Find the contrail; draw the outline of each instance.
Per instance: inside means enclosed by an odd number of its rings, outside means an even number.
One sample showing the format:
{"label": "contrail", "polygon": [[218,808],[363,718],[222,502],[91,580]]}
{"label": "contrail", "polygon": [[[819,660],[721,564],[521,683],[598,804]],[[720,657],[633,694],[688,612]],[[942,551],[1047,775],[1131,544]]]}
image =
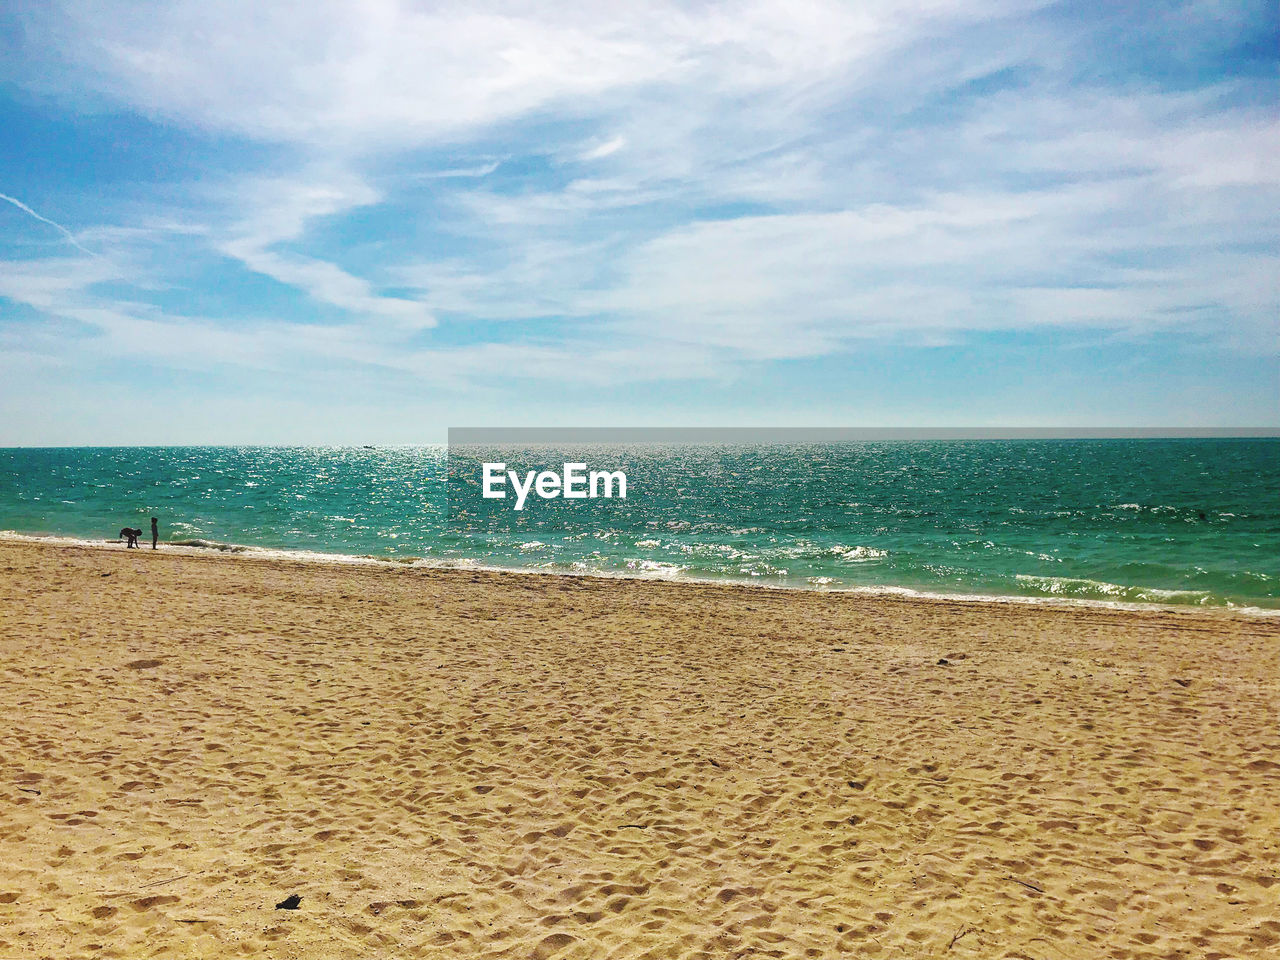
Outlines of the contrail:
{"label": "contrail", "polygon": [[97,258],[97,254],[81,245],[70,231],[61,225],[41,215],[16,198],[0,193],[0,199],[13,205],[37,220],[55,228],[75,247],[90,256]]}

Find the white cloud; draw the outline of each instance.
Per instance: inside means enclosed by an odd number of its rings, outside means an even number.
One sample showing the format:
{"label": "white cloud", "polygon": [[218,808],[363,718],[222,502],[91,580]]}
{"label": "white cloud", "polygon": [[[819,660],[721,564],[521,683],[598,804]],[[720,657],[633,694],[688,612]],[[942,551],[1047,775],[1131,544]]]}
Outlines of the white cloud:
{"label": "white cloud", "polygon": [[[322,325],[258,320],[239,330],[214,318],[180,317],[101,293],[98,283],[149,282],[117,268],[29,264],[0,278],[0,294],[101,333],[118,352],[285,368],[309,358],[397,371],[433,384],[474,382],[488,375],[623,382],[664,377],[727,377],[758,362],[844,351],[866,340],[944,344],[974,331],[1066,327],[1134,334],[1183,326],[1245,350],[1275,349],[1276,273],[1258,249],[1274,239],[1280,148],[1274,111],[1231,103],[1232,83],[1188,93],[1076,81],[1062,64],[1092,36],[1061,37],[1024,17],[1037,3],[773,1],[612,5],[317,0],[303,5],[181,1],[60,5],[54,18],[31,6],[27,84],[75,100],[87,92],[166,122],[274,145],[279,168],[200,191],[199,215],[169,211],[159,199],[143,227],[103,225],[76,234],[106,244],[167,231],[343,312],[343,321]],[[413,229],[373,267],[319,235],[391,202]],[[447,314],[455,325],[505,320],[501,334],[483,328],[438,341],[422,335]],[[555,170],[514,184],[502,175],[532,156]],[[977,95],[968,86],[1006,70],[1010,88]],[[552,317],[561,325],[522,335],[511,324]]]}
{"label": "white cloud", "polygon": [[487,163],[466,167],[428,171],[417,175],[421,179],[479,178],[485,177],[497,170],[500,165],[500,161],[492,161]]}
{"label": "white cloud", "polygon": [[399,375],[436,390],[475,389],[486,383],[535,380],[605,386],[659,380],[728,377],[732,368],[708,349],[691,349],[671,357],[662,345],[636,338],[618,339],[585,347],[531,340],[503,343],[476,343],[427,348],[409,341],[406,328],[383,324],[304,324],[267,319],[230,326],[209,318],[164,312],[150,304],[100,297],[93,288],[125,279],[121,270],[102,259],[53,258],[9,263],[0,274],[0,298],[34,308],[56,323],[13,322],[0,327],[0,349],[7,361],[32,366],[131,370],[144,363],[207,374],[221,367],[292,377],[324,370]]}
{"label": "white cloud", "polygon": [[621,136],[615,136],[586,150],[579,155],[578,160],[588,162],[605,158],[621,150],[626,144],[626,138]]}
{"label": "white cloud", "polygon": [[397,0],[263,4],[231,0],[137,1],[95,4],[61,3],[56,18],[30,15],[27,29],[34,44],[57,51],[69,69],[59,82],[77,89],[87,86],[156,115],[264,139],[355,151],[455,136],[554,105],[572,112],[592,109],[591,98],[647,85],[700,89],[719,97],[803,83],[846,70],[861,58],[896,45],[922,23],[985,17],[1006,5],[947,2],[847,4],[836,0],[693,4],[657,2],[626,6],[559,3],[408,3]]}
{"label": "white cloud", "polygon": [[435,318],[421,303],[398,297],[378,295],[367,280],[350,274],[333,263],[275,249],[284,243],[301,239],[310,223],[374,204],[382,197],[360,179],[347,175],[313,175],[295,179],[277,179],[238,185],[236,202],[248,208],[248,215],[233,225],[218,246],[221,252],[242,262],[248,269],[299,289],[318,302],[335,306],[364,318],[374,318],[410,329],[425,329],[435,325]]}
{"label": "white cloud", "polygon": [[1275,266],[1260,248],[1274,234],[1269,209],[1241,210],[1234,196],[1185,196],[1177,169],[1028,191],[942,193],[910,203],[879,203],[830,212],[760,215],[705,221],[660,231],[643,243],[619,247],[558,241],[543,234],[517,245],[491,270],[428,263],[400,271],[401,280],[438,309],[506,320],[537,316],[595,318],[613,336],[715,350],[728,362],[817,356],[873,339],[908,344],[955,342],[967,332],[1069,328],[1137,333],[1172,330],[1250,343],[1253,350],[1280,347]]}

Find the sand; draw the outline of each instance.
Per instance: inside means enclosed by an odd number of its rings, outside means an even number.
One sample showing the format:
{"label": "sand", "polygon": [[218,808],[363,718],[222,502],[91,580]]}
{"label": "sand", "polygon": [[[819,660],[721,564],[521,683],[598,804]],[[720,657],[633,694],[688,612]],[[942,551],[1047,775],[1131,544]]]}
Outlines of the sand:
{"label": "sand", "polygon": [[[0,542],[0,957],[805,957],[1280,957],[1280,622],[1241,615],[897,599],[654,582],[330,565]],[[274,907],[296,893],[298,910]]]}

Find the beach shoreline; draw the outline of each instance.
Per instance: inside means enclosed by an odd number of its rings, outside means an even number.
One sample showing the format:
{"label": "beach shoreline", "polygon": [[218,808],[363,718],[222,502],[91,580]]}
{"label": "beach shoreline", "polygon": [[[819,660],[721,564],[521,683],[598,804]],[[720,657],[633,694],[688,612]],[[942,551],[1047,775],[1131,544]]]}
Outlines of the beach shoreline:
{"label": "beach shoreline", "polygon": [[[717,578],[690,575],[668,576],[629,571],[583,571],[527,567],[511,567],[471,560],[366,555],[268,547],[247,544],[204,541],[195,546],[188,542],[162,542],[156,553],[179,556],[251,561],[403,569],[440,572],[479,572],[510,576],[558,577],[608,581],[631,581],[763,591],[930,602],[1027,606],[1067,609],[1086,608],[1136,612],[1193,612],[1213,616],[1236,616],[1280,619],[1280,609],[1230,603],[1204,605],[1113,600],[1084,597],[935,591],[891,585],[804,585],[725,577]],[[99,540],[53,534],[0,530],[0,542],[44,544],[56,548],[116,551],[128,549],[123,541],[104,538]],[[146,544],[136,549],[151,550]]]}
{"label": "beach shoreline", "polygon": [[[1118,609],[1097,604],[992,602],[666,581],[263,558],[0,538],[0,700],[10,707],[0,740],[0,953],[5,956],[588,957],[862,956],[1050,957],[1268,956],[1280,945],[1280,735],[1279,624],[1223,608]],[[298,910],[275,909],[296,893]]]}

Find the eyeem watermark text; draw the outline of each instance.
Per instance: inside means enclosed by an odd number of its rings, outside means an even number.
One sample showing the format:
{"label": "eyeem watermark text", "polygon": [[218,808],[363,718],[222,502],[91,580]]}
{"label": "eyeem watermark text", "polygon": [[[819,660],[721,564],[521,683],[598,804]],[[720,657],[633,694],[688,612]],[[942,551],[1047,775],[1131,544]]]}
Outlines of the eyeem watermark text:
{"label": "eyeem watermark text", "polygon": [[627,495],[627,479],[624,471],[588,471],[585,462],[564,462],[563,474],[550,470],[538,472],[529,469],[523,477],[515,470],[508,471],[506,462],[484,462],[483,467],[483,498],[488,499],[505,499],[507,495],[506,487],[508,480],[515,494],[514,510],[522,511],[531,491],[544,499],[554,499],[561,496],[567,499],[583,499],[600,497],[625,499]]}

